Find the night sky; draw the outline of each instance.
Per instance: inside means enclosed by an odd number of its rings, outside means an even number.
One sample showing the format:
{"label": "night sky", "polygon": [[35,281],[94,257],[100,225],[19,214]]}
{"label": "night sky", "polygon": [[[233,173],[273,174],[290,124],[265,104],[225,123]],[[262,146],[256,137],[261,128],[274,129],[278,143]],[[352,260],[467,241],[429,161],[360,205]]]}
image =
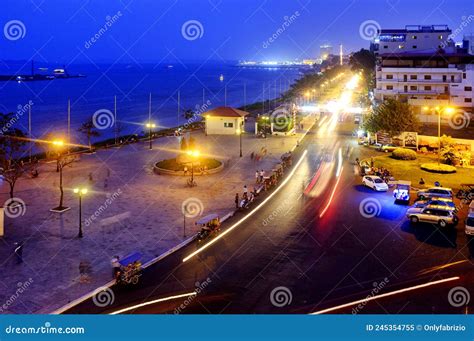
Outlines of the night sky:
{"label": "night sky", "polygon": [[[454,30],[470,15],[474,15],[474,0],[353,0],[310,1],[306,0],[123,0],[117,1],[91,0],[5,0],[1,4],[0,21],[3,33],[0,39],[0,57],[1,61],[34,59],[43,62],[82,63],[90,61],[99,62],[165,62],[215,60],[272,60],[314,58],[319,54],[319,45],[329,42],[336,47],[341,43],[349,50],[355,50],[370,45],[359,34],[360,25],[367,20],[375,20],[382,28],[394,28],[403,27],[407,24],[447,24]],[[20,35],[7,40],[5,33],[5,25],[13,20],[19,20],[25,28]],[[198,20],[198,35],[184,37],[182,32],[183,24],[191,20]],[[87,44],[114,14],[117,18],[93,44]],[[474,32],[474,20],[462,31],[468,34]],[[272,42],[268,41],[271,36],[277,37]],[[284,32],[276,33],[284,25]]]}

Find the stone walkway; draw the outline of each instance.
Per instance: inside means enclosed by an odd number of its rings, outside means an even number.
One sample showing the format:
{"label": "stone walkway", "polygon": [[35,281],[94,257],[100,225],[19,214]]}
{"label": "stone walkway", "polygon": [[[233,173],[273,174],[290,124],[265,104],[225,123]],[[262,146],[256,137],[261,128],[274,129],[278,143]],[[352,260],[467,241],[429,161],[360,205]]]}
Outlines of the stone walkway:
{"label": "stone walkway", "polygon": [[[260,139],[249,133],[243,137],[243,157],[239,158],[239,140],[237,136],[206,136],[201,132],[192,133],[202,154],[209,154],[225,162],[225,169],[218,174],[196,177],[198,186],[193,188],[186,187],[186,177],[156,175],[153,171],[153,163],[174,156],[179,147],[177,137],[166,137],[155,140],[151,152],[146,142],[100,151],[91,155],[85,155],[64,170],[65,202],[72,209],[62,214],[53,213],[48,210],[57,206],[59,197],[58,180],[54,162],[42,164],[37,179],[24,178],[18,182],[14,196],[26,202],[25,214],[15,218],[5,217],[5,237],[0,239],[0,313],[48,313],[108,282],[111,278],[110,260],[115,255],[123,256],[133,251],[144,253],[144,261],[150,260],[183,241],[183,206],[196,218],[186,218],[186,237],[198,232],[193,222],[201,216],[211,213],[225,214],[233,210],[235,193],[242,193],[244,185],[254,186],[256,169],[271,170],[282,154],[290,150],[301,136],[301,130],[295,136]],[[90,192],[82,199],[84,238],[78,240],[78,199],[72,189],[77,186],[87,186]],[[23,263],[17,263],[13,251],[15,241],[24,241]],[[268,150],[267,155],[259,162],[251,160],[250,153],[260,151],[263,146]],[[8,196],[7,184],[0,184],[0,202],[4,203]],[[253,131],[253,123],[249,121],[247,131]],[[305,122],[305,128],[309,128],[310,122]]]}

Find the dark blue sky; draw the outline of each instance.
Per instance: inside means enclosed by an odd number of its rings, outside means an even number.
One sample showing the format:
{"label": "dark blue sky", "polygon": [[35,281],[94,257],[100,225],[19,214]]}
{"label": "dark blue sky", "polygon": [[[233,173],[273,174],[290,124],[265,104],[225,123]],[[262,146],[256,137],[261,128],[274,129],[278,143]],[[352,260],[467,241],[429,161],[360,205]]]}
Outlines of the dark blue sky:
{"label": "dark blue sky", "polygon": [[[92,61],[130,62],[161,61],[173,62],[187,60],[286,59],[315,57],[319,52],[319,44],[329,42],[336,46],[341,43],[348,49],[353,50],[368,46],[368,42],[360,37],[359,26],[367,20],[375,20],[382,27],[403,27],[407,24],[448,24],[453,30],[461,25],[464,19],[474,14],[474,0],[331,0],[325,1],[291,0],[118,0],[2,0],[0,21],[2,32],[0,39],[0,60],[34,59],[39,61],[64,63]],[[203,27],[202,37],[194,40],[186,40],[182,34],[182,25],[189,20],[197,20]],[[4,30],[6,24],[12,20],[19,20],[26,30],[24,37],[16,40],[7,39]],[[85,45],[106,23],[106,17],[119,13],[123,14],[87,49]],[[474,32],[474,19],[464,30],[465,34]],[[284,25],[285,17],[291,22],[281,34],[276,31]],[[274,33],[276,37],[274,42],[267,42]]]}

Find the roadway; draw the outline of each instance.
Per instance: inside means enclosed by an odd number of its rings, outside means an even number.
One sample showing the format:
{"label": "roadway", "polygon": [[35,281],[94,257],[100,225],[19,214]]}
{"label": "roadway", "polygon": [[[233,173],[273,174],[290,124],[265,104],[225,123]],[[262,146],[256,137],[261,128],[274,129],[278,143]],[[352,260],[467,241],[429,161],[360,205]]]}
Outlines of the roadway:
{"label": "roadway", "polygon": [[[376,193],[360,185],[361,179],[354,164],[356,156],[361,159],[372,155],[370,149],[359,146],[350,134],[353,125],[339,122],[323,117],[294,152],[293,168],[287,172],[276,191],[264,193],[251,208],[238,213],[223,224],[221,234],[202,243],[195,242],[181,249],[146,269],[139,284],[133,287],[112,286],[113,302],[102,308],[89,299],[69,309],[66,313],[309,313],[320,311],[330,313],[460,313],[469,311],[470,306],[453,307],[447,299],[451,287],[462,286],[472,292],[472,265],[469,259],[469,248],[462,228],[441,230],[431,225],[411,226],[404,216],[407,207],[394,204],[391,193]],[[347,303],[359,301],[369,297],[370,301],[360,305]],[[335,88],[330,95],[335,97],[339,90]]]}

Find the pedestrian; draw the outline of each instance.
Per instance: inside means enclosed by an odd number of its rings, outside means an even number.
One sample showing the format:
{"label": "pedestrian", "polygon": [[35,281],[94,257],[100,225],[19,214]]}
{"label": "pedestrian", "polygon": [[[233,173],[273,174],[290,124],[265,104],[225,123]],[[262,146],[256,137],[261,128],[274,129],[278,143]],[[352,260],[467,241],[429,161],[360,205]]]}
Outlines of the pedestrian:
{"label": "pedestrian", "polygon": [[260,182],[263,182],[264,177],[265,173],[263,169],[261,170],[259,176],[260,174]]}
{"label": "pedestrian", "polygon": [[188,169],[186,165],[184,168],[184,176],[186,176],[188,172]]}
{"label": "pedestrian", "polygon": [[420,178],[419,184],[422,185],[426,184],[425,183],[425,182],[423,178]]}
{"label": "pedestrian", "polygon": [[93,176],[91,171],[88,176],[90,182],[93,182]]}
{"label": "pedestrian", "polygon": [[253,162],[254,158],[255,155],[253,151],[250,155],[251,160],[252,160]]}
{"label": "pedestrian", "polygon": [[235,196],[235,201],[236,209],[240,208],[239,207],[239,195],[237,192]]}
{"label": "pedestrian", "polygon": [[104,181],[104,189],[107,189],[108,187],[108,178],[105,178]]}
{"label": "pedestrian", "polygon": [[260,175],[258,171],[258,169],[255,173],[255,177],[257,185],[260,181]]}
{"label": "pedestrian", "polygon": [[18,265],[19,264],[23,262],[22,254],[24,245],[24,242],[23,241],[19,241],[14,243],[15,248],[14,251],[17,261]]}
{"label": "pedestrian", "polygon": [[247,185],[244,185],[243,190],[243,196],[247,201],[248,195],[248,190]]}

